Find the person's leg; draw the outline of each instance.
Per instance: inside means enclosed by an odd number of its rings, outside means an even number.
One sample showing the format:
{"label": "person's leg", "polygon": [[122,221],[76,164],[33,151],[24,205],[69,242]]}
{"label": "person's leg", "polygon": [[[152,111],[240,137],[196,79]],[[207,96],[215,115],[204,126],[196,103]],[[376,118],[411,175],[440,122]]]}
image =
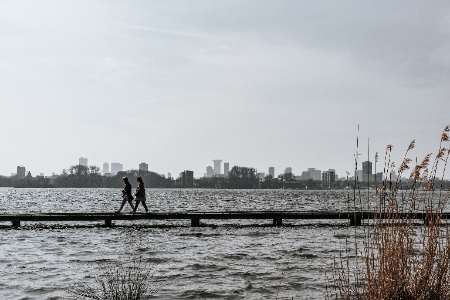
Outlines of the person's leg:
{"label": "person's leg", "polygon": [[128,202],[130,205],[133,211],[134,210],[135,210],[134,206],[132,202],[132,200],[129,200]]}
{"label": "person's leg", "polygon": [[140,200],[136,200],[136,202],[135,206],[133,210],[133,212],[136,212],[137,209],[139,204]]}
{"label": "person's leg", "polygon": [[142,204],[146,211],[147,213],[148,211],[148,209],[146,205],[146,201],[142,201]]}
{"label": "person's leg", "polygon": [[125,197],[124,195],[123,200],[120,207],[118,211],[116,211],[116,213],[120,213],[124,206],[127,201],[126,195]]}

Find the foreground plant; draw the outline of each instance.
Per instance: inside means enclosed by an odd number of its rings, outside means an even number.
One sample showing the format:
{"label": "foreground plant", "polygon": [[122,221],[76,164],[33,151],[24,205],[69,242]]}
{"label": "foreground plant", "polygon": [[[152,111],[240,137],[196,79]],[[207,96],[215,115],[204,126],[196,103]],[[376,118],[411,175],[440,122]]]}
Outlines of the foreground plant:
{"label": "foreground plant", "polygon": [[119,263],[115,262],[97,263],[98,269],[98,274],[96,275],[94,284],[92,285],[81,283],[70,288],[67,292],[71,294],[77,300],[138,300],[149,299],[150,295],[157,293],[164,284],[152,280],[151,270],[153,266],[146,263],[140,258],[132,258]]}
{"label": "foreground plant", "polygon": [[[430,167],[431,153],[426,156],[421,163],[413,167],[408,182],[410,189],[405,191],[398,187],[400,178],[410,167],[411,159],[407,157],[409,151],[414,148],[414,140],[410,145],[403,161],[398,170],[398,180],[392,181],[390,175],[396,165],[390,162],[391,145],[387,145],[385,160],[385,179],[382,187],[372,204],[374,213],[373,226],[365,225],[362,246],[358,247],[355,229],[355,242],[352,247],[348,242],[335,261],[333,275],[334,292],[329,292],[328,297],[338,299],[424,299],[450,299],[450,248],[449,229],[447,220],[442,221],[444,208],[449,198],[449,190],[442,191],[442,181],[440,186],[435,186],[438,167],[442,163],[442,180],[443,179],[450,151],[442,145],[449,140],[448,136],[449,126],[447,126],[442,135],[438,153]],[[415,225],[417,213],[423,213],[425,217],[423,225],[419,228]]]}

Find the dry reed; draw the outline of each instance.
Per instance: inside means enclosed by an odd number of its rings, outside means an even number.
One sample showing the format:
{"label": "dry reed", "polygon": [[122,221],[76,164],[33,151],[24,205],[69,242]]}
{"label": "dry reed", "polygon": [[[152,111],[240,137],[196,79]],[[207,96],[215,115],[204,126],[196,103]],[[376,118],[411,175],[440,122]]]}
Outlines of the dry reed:
{"label": "dry reed", "polygon": [[153,280],[151,273],[153,266],[145,263],[141,257],[125,259],[123,262],[109,262],[97,263],[98,269],[98,273],[95,277],[94,284],[90,285],[86,283],[81,283],[73,286],[66,291],[73,296],[77,300],[138,300],[149,299],[151,295],[156,294],[164,284]]}
{"label": "dry reed", "polygon": [[[443,180],[450,151],[442,145],[449,140],[448,136],[449,126],[447,126],[442,135],[438,153],[430,167],[430,159],[432,154],[428,154],[421,163],[413,167],[408,182],[411,188],[407,191],[399,188],[400,177],[410,168],[411,159],[407,157],[409,151],[414,148],[416,141],[412,141],[398,170],[398,179],[391,181],[391,172],[396,168],[390,157],[393,146],[389,144],[386,149],[384,174],[385,178],[379,193],[377,192],[372,204],[374,215],[371,226],[367,221],[363,227],[364,237],[361,242],[357,242],[355,229],[355,242],[352,246],[347,240],[344,248],[339,251],[339,257],[335,258],[332,281],[334,289],[328,288],[328,299],[401,299],[407,300],[424,299],[450,299],[450,247],[449,228],[447,220],[443,220],[443,209],[449,198],[449,191],[442,191],[442,185],[436,188],[435,184],[439,165],[443,169],[442,176]],[[423,225],[418,228],[414,219],[418,212],[424,213],[425,217]],[[357,202],[355,191],[353,203]]]}

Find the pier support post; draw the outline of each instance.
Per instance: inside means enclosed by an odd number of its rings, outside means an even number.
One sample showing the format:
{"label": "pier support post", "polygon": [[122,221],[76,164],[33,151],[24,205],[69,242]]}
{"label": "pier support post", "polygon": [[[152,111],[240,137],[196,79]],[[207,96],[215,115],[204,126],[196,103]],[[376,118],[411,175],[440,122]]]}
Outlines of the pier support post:
{"label": "pier support post", "polygon": [[274,218],[273,221],[273,225],[276,226],[282,226],[282,219],[280,218]]}
{"label": "pier support post", "polygon": [[191,227],[199,227],[200,225],[200,219],[198,218],[192,218],[191,221]]}
{"label": "pier support post", "polygon": [[105,227],[112,227],[112,220],[105,220]]}
{"label": "pier support post", "polygon": [[16,228],[20,227],[20,221],[12,221],[12,227]]}
{"label": "pier support post", "polygon": [[362,224],[362,218],[361,218],[357,216],[355,217],[356,216],[351,216],[350,219],[350,226],[361,226]]}

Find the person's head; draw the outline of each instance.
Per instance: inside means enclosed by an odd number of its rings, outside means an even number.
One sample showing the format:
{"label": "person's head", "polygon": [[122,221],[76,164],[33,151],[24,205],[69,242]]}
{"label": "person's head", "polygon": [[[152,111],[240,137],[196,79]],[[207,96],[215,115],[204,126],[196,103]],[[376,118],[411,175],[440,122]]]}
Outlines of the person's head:
{"label": "person's head", "polygon": [[141,177],[137,177],[137,181],[140,183],[143,183],[143,181]]}
{"label": "person's head", "polygon": [[128,178],[125,176],[124,178],[123,176],[123,181],[126,182],[128,182]]}

